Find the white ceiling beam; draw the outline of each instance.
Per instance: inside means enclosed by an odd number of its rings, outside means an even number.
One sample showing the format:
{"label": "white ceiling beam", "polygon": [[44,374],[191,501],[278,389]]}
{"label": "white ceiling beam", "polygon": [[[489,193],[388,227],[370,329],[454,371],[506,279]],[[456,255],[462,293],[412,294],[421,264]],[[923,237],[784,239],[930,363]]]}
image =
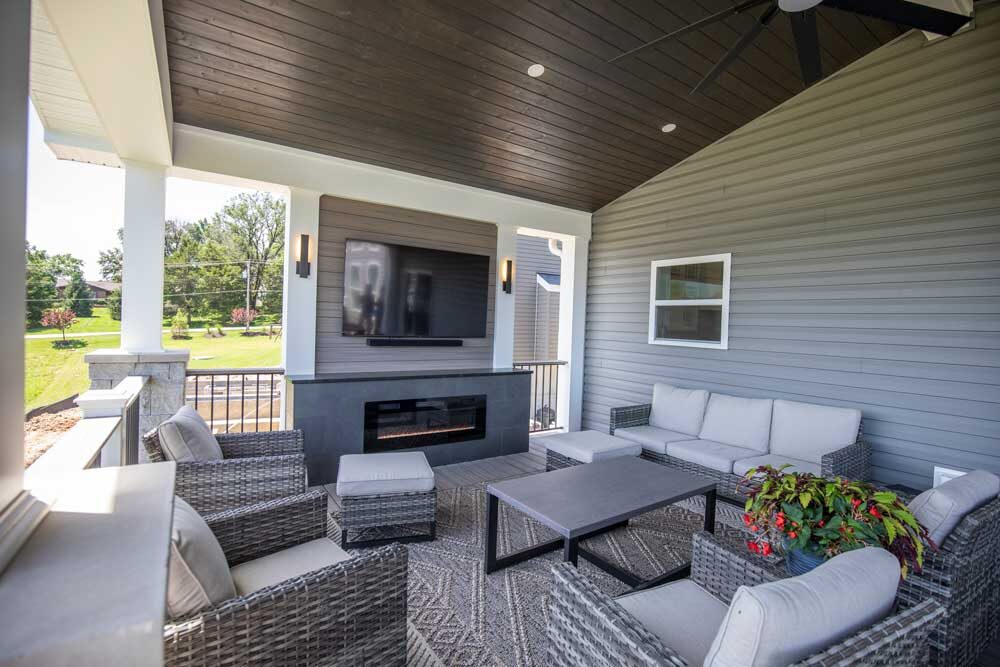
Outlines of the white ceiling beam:
{"label": "white ceiling beam", "polygon": [[160,165],[172,165],[172,115],[166,57],[161,0],[103,0],[99,2],[81,2],[77,0],[40,0],[47,15],[115,151],[120,158]]}

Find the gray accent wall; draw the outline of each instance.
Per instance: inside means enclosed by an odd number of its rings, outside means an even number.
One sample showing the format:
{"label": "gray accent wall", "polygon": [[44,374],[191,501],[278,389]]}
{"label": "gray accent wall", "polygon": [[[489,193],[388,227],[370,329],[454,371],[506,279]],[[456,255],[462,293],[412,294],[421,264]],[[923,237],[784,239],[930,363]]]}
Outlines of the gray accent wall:
{"label": "gray accent wall", "polygon": [[[974,30],[929,44],[921,33],[910,33],[876,51],[599,210],[594,216],[589,265],[583,417],[584,428],[607,429],[610,407],[648,402],[655,381],[745,396],[776,397],[862,409],[878,480],[927,488],[935,465],[1000,471],[1000,6],[979,10]],[[650,261],[727,252],[733,253],[729,350],[713,350],[647,344]]]}
{"label": "gray accent wall", "polygon": [[516,361],[548,360],[556,358],[558,335],[558,295],[554,293],[538,299],[537,273],[560,274],[561,259],[548,251],[548,239],[518,234],[516,238],[515,277],[515,326],[514,357]]}
{"label": "gray accent wall", "polygon": [[[497,228],[492,224],[323,195],[320,199],[319,237],[317,250],[318,274],[317,299],[316,373],[400,370],[419,370],[492,367],[493,318],[495,293]],[[491,256],[486,338],[464,338],[462,347],[369,347],[364,337],[341,336],[345,243],[347,239],[367,240]]]}

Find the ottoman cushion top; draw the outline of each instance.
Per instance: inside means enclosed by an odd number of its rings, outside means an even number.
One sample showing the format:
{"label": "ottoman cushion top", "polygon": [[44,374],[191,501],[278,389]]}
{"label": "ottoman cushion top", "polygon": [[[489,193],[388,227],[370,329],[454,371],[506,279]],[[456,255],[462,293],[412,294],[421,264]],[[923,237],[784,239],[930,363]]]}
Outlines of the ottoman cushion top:
{"label": "ottoman cushion top", "polygon": [[543,442],[547,448],[566,457],[586,463],[614,458],[622,456],[638,456],[642,450],[642,445],[637,443],[594,430],[585,430],[558,434],[545,437]]}
{"label": "ottoman cushion top", "polygon": [[363,496],[429,492],[435,488],[434,473],[422,452],[388,452],[390,453],[344,455],[340,459],[337,482],[337,495],[342,496]]}

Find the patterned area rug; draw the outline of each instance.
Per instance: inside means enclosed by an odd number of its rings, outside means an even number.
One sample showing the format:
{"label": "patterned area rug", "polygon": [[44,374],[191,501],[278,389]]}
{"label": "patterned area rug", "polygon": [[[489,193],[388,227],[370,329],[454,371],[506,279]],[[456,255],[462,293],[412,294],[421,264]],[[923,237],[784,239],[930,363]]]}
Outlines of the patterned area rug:
{"label": "patterned area rug", "polygon": [[[440,665],[451,667],[478,666],[516,667],[546,664],[547,601],[551,584],[550,566],[562,555],[558,551],[486,576],[484,570],[485,499],[482,486],[470,486],[438,492],[438,538],[433,542],[409,544],[409,594],[410,654],[421,641],[433,651],[439,664],[420,647],[416,652],[424,662],[410,661],[413,667]],[[690,559],[692,534],[702,528],[703,498],[696,498],[633,519],[628,527],[587,540],[586,546],[627,570],[649,579]],[[501,554],[535,545],[556,537],[546,527],[501,503],[498,543]],[[739,514],[727,505],[718,505],[716,534],[736,540],[743,536]],[[615,596],[626,591],[626,586],[581,558],[580,569],[603,590]]]}

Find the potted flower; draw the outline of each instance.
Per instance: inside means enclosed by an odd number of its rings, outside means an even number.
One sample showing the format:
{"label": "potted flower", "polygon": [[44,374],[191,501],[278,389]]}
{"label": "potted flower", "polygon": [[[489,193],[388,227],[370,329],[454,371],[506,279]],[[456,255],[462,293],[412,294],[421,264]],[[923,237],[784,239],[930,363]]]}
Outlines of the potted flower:
{"label": "potted flower", "polygon": [[745,508],[744,522],[755,537],[747,543],[750,551],[766,556],[778,550],[785,551],[787,571],[793,575],[801,574],[842,552],[867,546],[882,547],[895,555],[900,562],[901,574],[905,579],[910,567],[920,571],[925,543],[933,546],[926,531],[893,492],[879,489],[869,484],[837,478],[831,480],[806,473],[785,473],[785,465],[777,469],[770,466],[762,466],[748,471],[741,484],[748,497]]}

